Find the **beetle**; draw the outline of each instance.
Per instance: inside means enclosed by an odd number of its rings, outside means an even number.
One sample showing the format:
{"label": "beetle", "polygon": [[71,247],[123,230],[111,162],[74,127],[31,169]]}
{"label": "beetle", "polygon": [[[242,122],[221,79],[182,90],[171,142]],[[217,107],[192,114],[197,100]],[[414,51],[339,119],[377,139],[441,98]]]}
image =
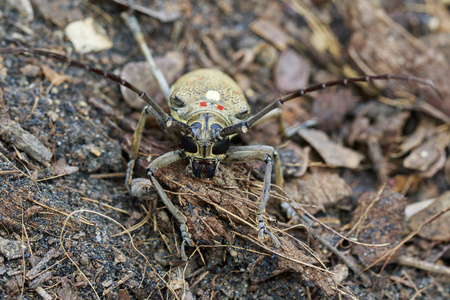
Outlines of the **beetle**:
{"label": "beetle", "polygon": [[[273,101],[260,111],[253,115],[242,90],[233,79],[221,71],[213,69],[201,69],[189,72],[177,80],[170,89],[169,105],[170,113],[169,115],[147,94],[119,76],[91,67],[58,54],[42,50],[23,48],[1,48],[0,55],[15,54],[28,54],[52,58],[107,78],[131,90],[148,103],[143,109],[134,134],[126,176],[126,188],[131,191],[133,171],[145,123],[149,114],[153,115],[164,133],[181,144],[182,148],[164,154],[153,160],[147,168],[147,174],[161,199],[180,225],[182,239],[181,258],[186,261],[185,245],[194,246],[186,224],[186,217],[173,204],[155,177],[155,173],[160,169],[183,159],[187,159],[194,176],[200,178],[210,178],[217,174],[220,163],[241,163],[253,161],[262,161],[266,163],[263,185],[263,190],[257,210],[258,236],[260,240],[270,239],[276,248],[281,247],[277,237],[267,229],[263,216],[269,196],[272,168],[275,170],[276,185],[282,189],[284,183],[278,154],[272,146],[231,146],[230,138],[240,133],[244,134],[256,124],[263,122],[275,112],[282,104],[311,92],[333,86],[380,80],[400,80],[417,82],[436,90],[432,82],[412,76],[390,74],[356,77],[322,83],[290,93]],[[282,207],[289,212],[290,207],[288,203],[282,203]]]}

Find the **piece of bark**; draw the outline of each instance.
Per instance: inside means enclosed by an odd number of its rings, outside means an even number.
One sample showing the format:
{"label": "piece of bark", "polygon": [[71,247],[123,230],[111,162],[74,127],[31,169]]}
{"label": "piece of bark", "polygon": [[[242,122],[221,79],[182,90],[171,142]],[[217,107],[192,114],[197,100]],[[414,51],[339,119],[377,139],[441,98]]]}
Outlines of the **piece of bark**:
{"label": "piece of bark", "polygon": [[25,152],[40,163],[46,167],[50,166],[50,161],[53,155],[53,153],[48,149],[33,135],[27,131],[22,128],[18,123],[12,120],[5,114],[0,114],[0,138],[6,142],[10,143],[19,149]]}

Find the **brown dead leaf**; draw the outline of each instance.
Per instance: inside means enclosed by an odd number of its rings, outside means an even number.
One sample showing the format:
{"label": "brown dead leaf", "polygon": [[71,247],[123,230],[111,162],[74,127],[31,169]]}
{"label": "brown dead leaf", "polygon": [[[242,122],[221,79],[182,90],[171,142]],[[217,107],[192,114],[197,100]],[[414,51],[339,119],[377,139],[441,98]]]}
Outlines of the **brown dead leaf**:
{"label": "brown dead leaf", "polygon": [[405,153],[421,145],[426,135],[427,129],[423,123],[421,122],[414,132],[409,136],[405,139],[399,147],[400,151],[400,153]]}
{"label": "brown dead leaf", "polygon": [[61,286],[58,290],[57,293],[59,297],[63,300],[74,300],[78,298],[79,298],[79,294],[76,288],[74,287],[72,282],[66,277],[61,277]]}
{"label": "brown dead leaf", "polygon": [[43,16],[46,21],[51,22],[56,25],[60,28],[63,28],[69,23],[76,20],[80,20],[84,18],[83,14],[79,6],[73,5],[72,0],[60,0],[56,1],[38,0],[32,0],[34,6],[39,12]]}
{"label": "brown dead leaf", "polygon": [[423,179],[418,176],[410,175],[403,175],[399,174],[392,177],[390,183],[391,186],[394,191],[402,194],[413,193],[417,191],[420,186],[420,184],[422,180]]}
{"label": "brown dead leaf", "polygon": [[[125,65],[121,73],[121,77],[125,78],[136,86],[141,87],[164,109],[168,110],[167,102],[165,100],[153,78],[149,65],[145,60],[140,62],[131,62]],[[169,85],[173,83],[181,74],[184,68],[185,60],[181,54],[176,52],[168,52],[164,57],[155,57],[155,63],[164,75]],[[145,101],[139,98],[137,94],[122,86],[121,87],[121,92],[125,100],[130,107],[140,110],[146,105]]]}
{"label": "brown dead leaf", "polygon": [[[426,95],[422,98],[448,116],[450,115],[450,86],[448,82],[450,66],[449,61],[439,48],[430,46],[412,35],[399,24],[392,20],[382,7],[379,1],[355,0],[344,0],[340,11],[347,13],[344,17],[349,26],[354,31],[349,43],[349,55],[363,72],[367,74],[410,74],[432,80],[442,95],[441,99],[431,89],[421,88]],[[404,99],[406,91],[413,99],[413,85],[395,84],[393,91]],[[379,82],[375,85],[387,86],[393,84],[392,82],[386,83]]]}
{"label": "brown dead leaf", "polygon": [[291,38],[284,30],[268,20],[262,19],[261,18],[254,21],[250,24],[250,29],[255,33],[274,44],[279,50],[284,51],[287,47],[290,42]]}
{"label": "brown dead leaf", "polygon": [[285,258],[281,258],[279,264],[279,269],[283,269],[288,268],[298,272],[301,277],[304,281],[311,281],[318,285],[323,292],[331,299],[336,293],[333,288],[333,280],[330,275],[326,274],[322,272],[317,269],[313,269],[309,267],[303,265],[298,262],[303,262],[311,264],[317,262],[309,257],[299,250],[297,246],[293,244],[290,240],[284,237],[280,241],[282,250],[285,256],[291,258],[295,259],[296,261]]}
{"label": "brown dead leaf", "polygon": [[[442,132],[424,142],[422,145],[415,149],[407,156],[403,162],[404,167],[407,168],[423,172],[430,170],[430,171],[429,174],[424,173],[423,175],[433,176],[436,172],[444,167],[445,163],[446,154],[445,153],[445,147],[449,141],[448,132]],[[434,166],[433,170],[431,170],[431,166]]]}
{"label": "brown dead leaf", "polygon": [[75,166],[71,166],[67,165],[66,160],[63,158],[62,158],[52,165],[52,173],[55,175],[65,175],[74,173],[78,171],[79,169],[79,167]]}
{"label": "brown dead leaf", "polygon": [[314,214],[319,211],[324,211],[326,205],[330,205],[335,203],[343,198],[352,195],[352,190],[342,178],[335,174],[328,172],[316,172],[311,174],[307,174],[300,179],[290,179],[285,182],[285,191],[296,203],[291,204],[294,209],[297,204],[306,205],[311,205],[305,209]]}
{"label": "brown dead leaf", "polygon": [[360,262],[365,266],[369,266],[385,253],[401,242],[403,231],[404,212],[406,205],[406,198],[402,195],[389,190],[384,190],[379,196],[374,192],[363,194],[358,201],[358,205],[353,215],[352,227],[352,232],[356,235],[358,241],[373,244],[379,244],[388,243],[391,245],[384,247],[369,247],[362,245],[355,245],[352,250],[359,258]]}
{"label": "brown dead leaf", "polygon": [[374,125],[370,125],[370,119],[363,117],[359,117],[353,122],[349,137],[350,143],[355,140],[360,142],[367,143],[370,138],[376,138],[382,146],[390,146],[394,143],[400,142],[403,138],[402,131],[406,122],[410,115],[410,112],[402,112],[378,119]]}
{"label": "brown dead leaf", "polygon": [[62,83],[66,81],[66,82],[70,82],[70,77],[69,79],[68,75],[59,73],[54,70],[53,69],[46,65],[41,65],[41,68],[44,75],[54,86],[58,86]]}
{"label": "brown dead leaf", "polygon": [[288,48],[281,52],[278,60],[274,70],[275,83],[278,89],[284,93],[288,93],[306,87],[309,79],[309,65],[306,59],[301,56],[294,50],[290,48]]}
{"label": "brown dead leaf", "polygon": [[336,130],[342,126],[342,122],[346,116],[355,106],[358,99],[352,95],[351,90],[333,89],[328,92],[321,93],[319,96],[314,99],[313,103],[312,112],[317,121],[319,128],[324,131],[329,131]]}
{"label": "brown dead leaf", "polygon": [[[436,241],[450,241],[450,212],[447,212],[429,224],[423,227],[418,234],[420,236],[423,238]],[[437,198],[436,200],[423,210],[412,216],[409,223],[409,227],[413,230],[418,229],[421,224],[434,215],[439,212],[450,207],[450,192],[446,192]]]}
{"label": "brown dead leaf", "polygon": [[330,140],[326,134],[321,131],[314,129],[299,129],[298,134],[310,144],[321,156],[328,165],[338,167],[344,167],[352,169],[357,168],[364,157],[363,155],[357,152],[350,149],[337,144]]}

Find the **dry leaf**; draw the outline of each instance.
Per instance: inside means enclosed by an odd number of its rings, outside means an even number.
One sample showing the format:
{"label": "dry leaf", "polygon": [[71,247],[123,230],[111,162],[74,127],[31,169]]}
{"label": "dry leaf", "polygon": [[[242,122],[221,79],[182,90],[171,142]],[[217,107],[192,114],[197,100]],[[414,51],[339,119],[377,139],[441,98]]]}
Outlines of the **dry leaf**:
{"label": "dry leaf", "polygon": [[41,68],[45,77],[55,86],[58,86],[62,83],[66,81],[66,82],[70,82],[70,78],[65,74],[61,74],[57,72],[48,66],[46,65],[41,65]]}
{"label": "dry leaf", "polygon": [[340,167],[344,167],[352,169],[357,168],[364,157],[363,155],[355,151],[337,144],[330,140],[326,134],[321,131],[313,129],[300,129],[298,133],[304,139],[318,152],[328,165],[333,166]]}
{"label": "dry leaf", "polygon": [[359,258],[360,262],[365,266],[370,265],[400,242],[403,236],[403,229],[404,213],[406,205],[406,198],[402,195],[389,190],[384,190],[377,199],[377,193],[373,192],[363,194],[358,201],[358,206],[354,212],[352,224],[356,227],[352,230],[358,240],[362,242],[373,244],[379,244],[388,243],[391,245],[384,247],[369,247],[362,245],[355,245],[352,250]]}
{"label": "dry leaf", "polygon": [[72,43],[74,47],[77,52],[82,53],[97,52],[107,50],[112,48],[113,44],[107,35],[105,30],[99,25],[95,23],[94,19],[89,17],[81,21],[77,21],[73,22],[66,26],[65,33],[69,39]]}
{"label": "dry leaf", "polygon": [[295,51],[290,48],[286,48],[280,55],[276,65],[274,71],[275,82],[278,89],[284,93],[288,93],[306,87],[309,79],[309,66],[307,61]]}
{"label": "dry leaf", "polygon": [[254,21],[250,24],[250,29],[257,34],[274,44],[279,50],[284,51],[287,47],[290,41],[291,37],[282,29],[270,21],[261,18]]}
{"label": "dry leaf", "polygon": [[[121,73],[121,77],[125,78],[136,86],[140,87],[160,105],[164,108],[168,109],[167,104],[152,75],[149,65],[145,60],[140,62],[131,62],[125,65]],[[155,63],[164,75],[169,85],[173,83],[181,74],[184,68],[185,62],[184,58],[180,53],[174,52],[168,52],[164,57],[155,57]],[[135,93],[126,88],[121,85],[121,91],[125,100],[130,107],[141,110],[147,103],[143,100]]]}
{"label": "dry leaf", "polygon": [[[448,241],[450,240],[450,212],[448,212],[422,228],[418,235],[426,239],[437,241],[437,240]],[[428,206],[423,210],[412,216],[409,223],[411,230],[416,230],[421,224],[434,215],[441,211],[450,207],[450,192],[446,192],[437,198],[433,203]]]}
{"label": "dry leaf", "polygon": [[286,181],[285,186],[285,192],[297,203],[292,203],[293,209],[297,204],[306,205],[312,205],[306,208],[309,212],[314,213],[318,212],[320,210],[325,210],[324,205],[330,205],[337,202],[343,198],[352,195],[352,190],[342,178],[335,174],[328,172],[316,172],[318,173],[307,174],[300,179],[291,179]]}

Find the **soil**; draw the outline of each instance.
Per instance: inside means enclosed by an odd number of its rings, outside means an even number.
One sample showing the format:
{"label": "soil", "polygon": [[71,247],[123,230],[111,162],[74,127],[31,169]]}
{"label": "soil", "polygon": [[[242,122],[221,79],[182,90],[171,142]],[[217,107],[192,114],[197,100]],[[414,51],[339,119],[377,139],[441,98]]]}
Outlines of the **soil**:
{"label": "soil", "polygon": [[[273,186],[265,217],[270,230],[277,236],[282,246],[276,250],[270,240],[260,241],[257,237],[256,211],[262,190],[265,163],[221,165],[218,174],[210,179],[195,179],[184,161],[162,169],[155,175],[173,202],[186,217],[195,247],[186,247],[188,262],[180,259],[181,238],[178,224],[145,179],[148,160],[181,147],[164,135],[151,116],[147,123],[134,176],[144,178],[140,198],[128,194],[124,180],[133,136],[143,105],[108,79],[48,58],[29,55],[2,55],[0,59],[0,299],[427,299],[450,299],[449,243],[450,173],[450,88],[446,81],[450,75],[450,20],[447,2],[397,1],[290,1],[179,1],[136,1],[135,14],[157,63],[171,83],[186,72],[202,68],[218,68],[233,77],[243,90],[254,114],[284,94],[319,83],[367,74],[404,74],[432,80],[437,91],[412,79],[383,81],[328,88],[283,104],[283,119],[287,127],[302,124],[287,141],[281,137],[278,121],[270,120],[233,139],[234,145],[271,145],[279,151],[286,185],[281,193]],[[27,0],[0,2],[0,48],[42,48],[123,77],[144,90],[168,111],[162,95],[146,70],[145,59],[120,14],[127,9],[127,1]],[[106,50],[80,54],[65,32],[68,24],[91,17],[114,46]],[[279,204],[286,200],[296,213],[291,220]]]}

